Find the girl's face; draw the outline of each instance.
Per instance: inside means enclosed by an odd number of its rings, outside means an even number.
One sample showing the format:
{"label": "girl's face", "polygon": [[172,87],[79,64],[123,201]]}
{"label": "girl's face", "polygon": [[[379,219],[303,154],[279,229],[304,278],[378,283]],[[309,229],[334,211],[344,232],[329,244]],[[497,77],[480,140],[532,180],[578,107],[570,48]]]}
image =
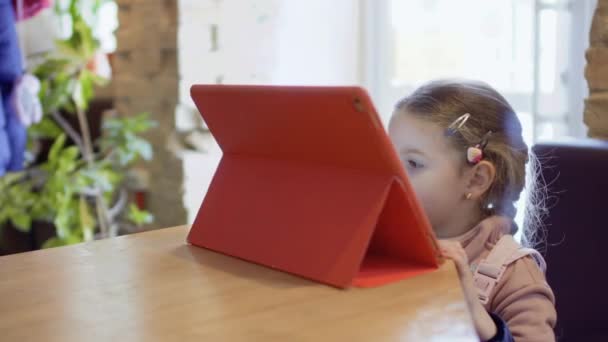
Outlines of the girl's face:
{"label": "girl's face", "polygon": [[450,237],[463,229],[456,224],[463,224],[463,211],[468,211],[469,206],[466,202],[467,180],[463,166],[464,151],[459,152],[449,143],[448,138],[444,136],[444,129],[435,124],[406,113],[399,113],[393,117],[389,125],[389,135],[405,167],[412,185],[421,204],[427,215],[434,230],[438,237],[443,238]]}

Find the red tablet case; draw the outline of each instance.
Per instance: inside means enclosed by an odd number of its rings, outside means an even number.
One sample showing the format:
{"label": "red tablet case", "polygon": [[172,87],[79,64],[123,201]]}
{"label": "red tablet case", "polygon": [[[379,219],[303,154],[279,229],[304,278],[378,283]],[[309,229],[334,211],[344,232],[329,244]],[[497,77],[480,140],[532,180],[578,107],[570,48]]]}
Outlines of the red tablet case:
{"label": "red tablet case", "polygon": [[207,125],[224,153],[188,236],[188,243],[338,287],[359,286],[377,286],[436,269],[440,261],[435,237],[407,179],[405,172],[365,90],[358,87],[319,87],[196,85],[191,88],[191,95]]}

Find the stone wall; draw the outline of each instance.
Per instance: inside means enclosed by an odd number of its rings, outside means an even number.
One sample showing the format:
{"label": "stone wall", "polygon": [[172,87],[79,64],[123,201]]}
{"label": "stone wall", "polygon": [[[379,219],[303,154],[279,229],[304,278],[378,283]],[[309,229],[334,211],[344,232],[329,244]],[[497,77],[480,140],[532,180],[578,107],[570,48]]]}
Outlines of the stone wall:
{"label": "stone wall", "polygon": [[590,93],[585,104],[584,122],[589,127],[588,135],[593,138],[608,139],[608,0],[598,0],[596,9],[592,24],[590,36],[590,46],[586,53],[587,63],[585,74],[588,84]]}
{"label": "stone wall", "polygon": [[155,216],[154,227],[167,227],[186,223],[187,215],[183,205],[183,174],[182,161],[167,148],[169,139],[175,131],[175,109],[178,102],[178,87],[179,83],[177,51],[177,39],[178,13],[177,0],[118,0],[119,10],[119,28],[117,32],[117,49],[113,63],[113,89],[116,108],[120,115],[132,115],[148,111],[159,126],[147,135],[153,146],[155,159],[145,165],[150,180],[146,200],[146,206]]}

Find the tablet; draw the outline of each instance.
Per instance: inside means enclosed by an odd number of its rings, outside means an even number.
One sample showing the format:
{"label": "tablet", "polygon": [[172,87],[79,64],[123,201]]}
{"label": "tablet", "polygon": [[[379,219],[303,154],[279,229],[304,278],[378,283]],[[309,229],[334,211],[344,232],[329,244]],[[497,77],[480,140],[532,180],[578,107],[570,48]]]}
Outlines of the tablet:
{"label": "tablet", "polygon": [[338,287],[382,285],[437,268],[440,261],[436,240],[425,215],[413,191],[401,162],[390,141],[369,96],[363,88],[356,87],[245,86],[241,85],[193,85],[191,95],[205,122],[222,150],[223,155],[188,236],[188,243]]}

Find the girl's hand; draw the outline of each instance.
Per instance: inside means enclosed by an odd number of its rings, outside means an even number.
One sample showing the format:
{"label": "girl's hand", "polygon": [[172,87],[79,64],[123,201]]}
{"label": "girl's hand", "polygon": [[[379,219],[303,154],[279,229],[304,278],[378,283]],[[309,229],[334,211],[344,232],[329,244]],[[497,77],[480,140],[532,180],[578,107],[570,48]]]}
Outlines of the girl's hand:
{"label": "girl's hand", "polygon": [[466,301],[471,312],[475,328],[480,338],[485,341],[490,339],[495,336],[497,332],[497,328],[492,319],[479,300],[476,288],[475,288],[472,274],[466,253],[459,242],[444,240],[439,240],[439,246],[443,256],[454,261],[463,289]]}

